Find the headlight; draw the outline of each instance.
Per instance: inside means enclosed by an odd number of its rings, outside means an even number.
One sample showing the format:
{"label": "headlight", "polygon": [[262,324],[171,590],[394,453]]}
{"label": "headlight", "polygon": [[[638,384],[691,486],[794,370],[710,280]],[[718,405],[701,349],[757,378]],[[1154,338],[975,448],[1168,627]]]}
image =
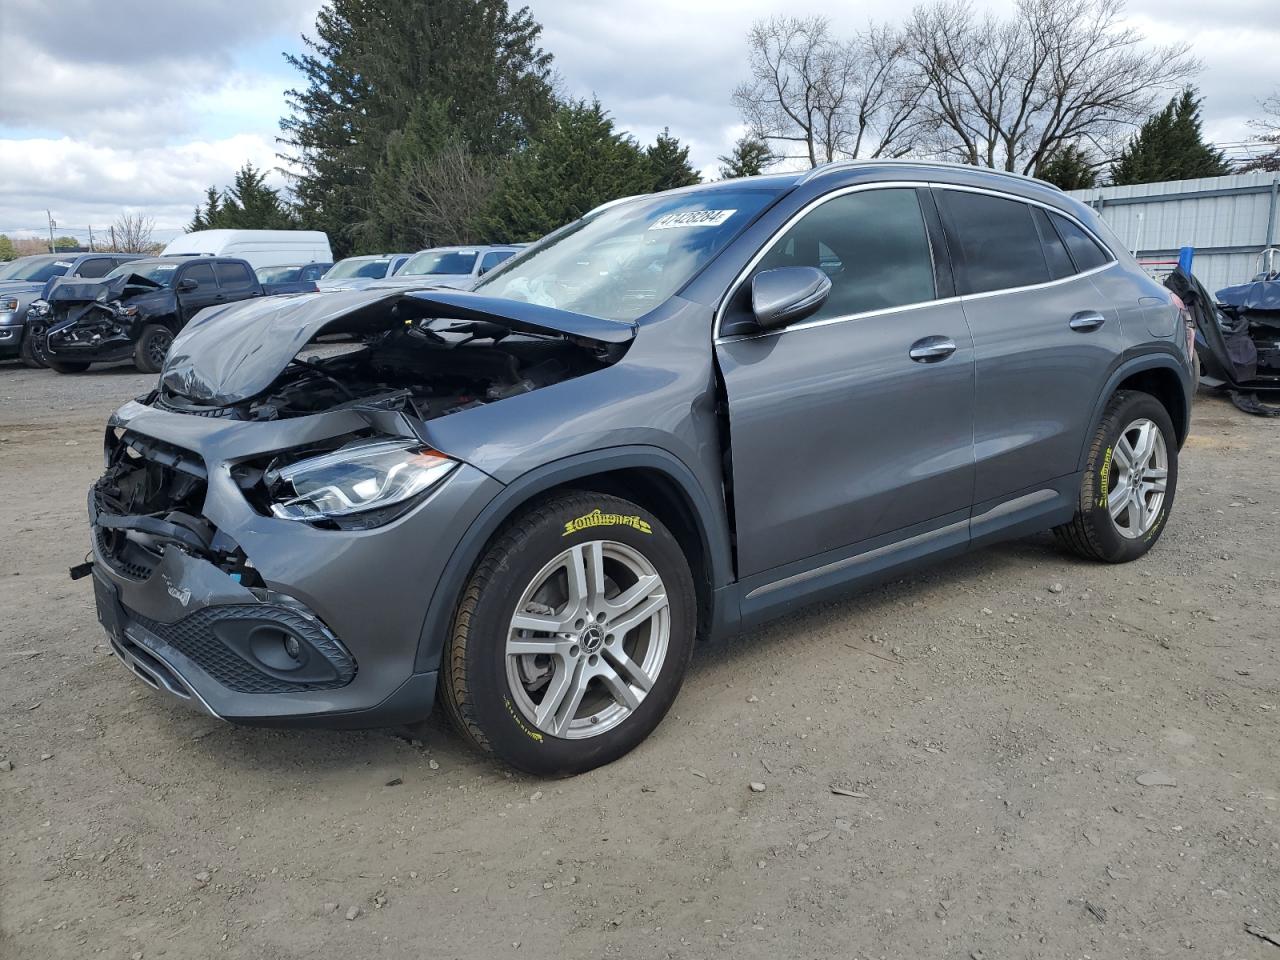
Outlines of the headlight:
{"label": "headlight", "polygon": [[110,305],[118,315],[126,317],[134,317],[138,312],[138,307],[133,305],[126,306],[122,305],[120,301],[113,301]]}
{"label": "headlight", "polygon": [[45,299],[37,299],[31,303],[28,309],[28,313],[43,317],[50,313],[50,305]]}
{"label": "headlight", "polygon": [[15,297],[4,297],[0,299],[0,312],[12,312],[18,310],[18,299]]}
{"label": "headlight", "polygon": [[335,451],[269,470],[264,478],[273,496],[272,512],[276,517],[303,521],[344,517],[401,505],[407,510],[411,502],[437,484],[457,466],[457,462],[414,441],[400,440],[372,440],[352,444]]}

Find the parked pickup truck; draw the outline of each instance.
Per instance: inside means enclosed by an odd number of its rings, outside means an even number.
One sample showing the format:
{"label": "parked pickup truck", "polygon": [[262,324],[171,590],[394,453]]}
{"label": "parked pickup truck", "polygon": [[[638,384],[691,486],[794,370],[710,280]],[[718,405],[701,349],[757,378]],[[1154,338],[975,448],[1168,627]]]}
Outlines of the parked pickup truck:
{"label": "parked pickup truck", "polygon": [[247,262],[239,259],[177,256],[136,260],[115,269],[99,282],[61,282],[48,293],[43,354],[49,367],[60,373],[82,372],[94,363],[132,360],[140,372],[158,373],[174,337],[196,313],[207,307],[263,296],[262,286]]}

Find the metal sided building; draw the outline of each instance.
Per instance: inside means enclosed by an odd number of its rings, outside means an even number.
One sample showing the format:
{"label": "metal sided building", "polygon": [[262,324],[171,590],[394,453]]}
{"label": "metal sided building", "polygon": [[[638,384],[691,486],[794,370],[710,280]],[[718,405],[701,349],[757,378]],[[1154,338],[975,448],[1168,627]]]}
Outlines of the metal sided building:
{"label": "metal sided building", "polygon": [[1278,204],[1280,173],[1260,172],[1201,179],[1103,187],[1072,191],[1070,195],[1092,206],[1140,261],[1176,261],[1180,247],[1195,248],[1193,271],[1210,292],[1252,279],[1261,250],[1280,243],[1280,210]]}

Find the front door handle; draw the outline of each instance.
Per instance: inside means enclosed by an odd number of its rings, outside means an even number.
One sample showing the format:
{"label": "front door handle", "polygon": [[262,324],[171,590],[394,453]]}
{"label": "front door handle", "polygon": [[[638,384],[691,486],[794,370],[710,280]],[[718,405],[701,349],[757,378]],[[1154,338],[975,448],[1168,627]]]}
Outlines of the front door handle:
{"label": "front door handle", "polygon": [[1104,316],[1096,311],[1083,311],[1073,315],[1068,323],[1071,329],[1081,332],[1088,332],[1100,328],[1105,322]]}
{"label": "front door handle", "polygon": [[934,363],[945,359],[954,353],[958,347],[952,339],[942,336],[929,336],[921,339],[913,343],[909,351],[910,358],[915,361],[925,363]]}

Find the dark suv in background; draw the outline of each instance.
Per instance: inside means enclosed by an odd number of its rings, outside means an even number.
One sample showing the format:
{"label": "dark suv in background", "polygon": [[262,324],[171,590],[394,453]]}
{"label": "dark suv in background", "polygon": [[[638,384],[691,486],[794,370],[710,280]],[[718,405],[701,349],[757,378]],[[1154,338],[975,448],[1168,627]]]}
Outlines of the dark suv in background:
{"label": "dark suv in background", "polygon": [[132,360],[140,372],[158,373],[174,337],[200,309],[263,296],[263,289],[249,264],[241,259],[177,256],[136,260],[112,270],[101,282],[61,282],[48,293],[42,354],[47,365],[59,373],[83,372],[93,363]]}
{"label": "dark suv in background", "polygon": [[[368,290],[265,300],[204,311],[176,339],[155,392],[120,408],[107,425],[107,470],[90,493],[91,564],[99,616],[119,657],[145,682],[230,721],[278,724],[375,725],[423,719],[438,699],[469,741],[515,765],[544,775],[582,771],[619,757],[649,735],[675,699],[697,638],[720,635],[974,547],[1051,528],[1074,554],[1112,564],[1140,558],[1165,530],[1176,492],[1178,451],[1188,432],[1193,369],[1185,314],[1169,292],[1149,278],[1091,209],[1040,181],[967,167],[870,161],[705,185],[611,203],[545,238],[485,277],[475,290]],[[341,333],[357,348],[299,357],[305,344]]]}

